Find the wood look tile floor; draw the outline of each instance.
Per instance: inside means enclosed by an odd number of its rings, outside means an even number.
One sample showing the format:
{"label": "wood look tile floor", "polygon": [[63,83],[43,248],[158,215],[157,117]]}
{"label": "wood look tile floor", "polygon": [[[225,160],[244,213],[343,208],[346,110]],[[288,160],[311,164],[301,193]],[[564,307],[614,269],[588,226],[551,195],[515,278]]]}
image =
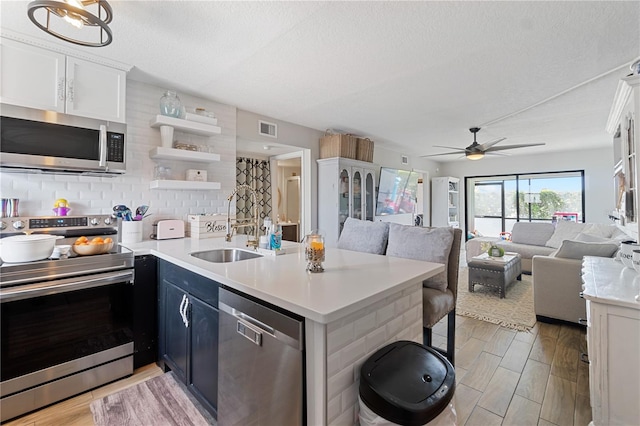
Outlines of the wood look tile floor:
{"label": "wood look tile floor", "polygon": [[[528,425],[549,426],[586,426],[592,418],[589,402],[588,365],[579,361],[579,354],[586,351],[585,330],[578,327],[542,323],[538,322],[530,332],[518,332],[479,320],[458,316],[456,320],[456,404],[458,425],[473,426],[503,425],[524,426]],[[161,374],[161,370],[156,365],[152,364],[135,371],[133,376],[80,395],[6,423],[6,426],[73,426],[93,425],[89,404],[94,400]],[[433,341],[435,346],[446,347],[446,322],[442,321],[434,328]]]}
{"label": "wood look tile floor", "polygon": [[[519,332],[471,318],[456,316],[456,403],[458,424],[467,426],[502,425],[524,426],[529,425],[586,426],[591,420],[591,409],[589,400],[588,365],[579,360],[580,353],[586,353],[586,330],[580,327],[537,322],[531,332]],[[433,345],[446,348],[446,321],[441,321],[433,330]]]}

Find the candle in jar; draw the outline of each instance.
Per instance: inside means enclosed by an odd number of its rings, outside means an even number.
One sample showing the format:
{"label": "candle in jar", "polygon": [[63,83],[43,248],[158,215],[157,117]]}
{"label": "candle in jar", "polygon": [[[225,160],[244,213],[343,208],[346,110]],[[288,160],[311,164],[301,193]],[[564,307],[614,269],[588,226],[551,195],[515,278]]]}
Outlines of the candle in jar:
{"label": "candle in jar", "polygon": [[324,248],[323,243],[322,241],[314,241],[310,242],[310,248],[314,250],[321,250]]}

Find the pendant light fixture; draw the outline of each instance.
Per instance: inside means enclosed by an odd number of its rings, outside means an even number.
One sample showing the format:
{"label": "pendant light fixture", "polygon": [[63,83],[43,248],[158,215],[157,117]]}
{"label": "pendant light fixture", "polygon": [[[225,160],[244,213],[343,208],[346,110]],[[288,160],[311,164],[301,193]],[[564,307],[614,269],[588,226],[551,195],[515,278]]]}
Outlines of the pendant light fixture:
{"label": "pendant light fixture", "polygon": [[105,46],[111,43],[113,38],[111,30],[107,25],[112,21],[113,15],[111,7],[105,0],[37,0],[29,3],[28,8],[28,16],[35,25],[44,31],[62,40],[79,45],[93,47]]}

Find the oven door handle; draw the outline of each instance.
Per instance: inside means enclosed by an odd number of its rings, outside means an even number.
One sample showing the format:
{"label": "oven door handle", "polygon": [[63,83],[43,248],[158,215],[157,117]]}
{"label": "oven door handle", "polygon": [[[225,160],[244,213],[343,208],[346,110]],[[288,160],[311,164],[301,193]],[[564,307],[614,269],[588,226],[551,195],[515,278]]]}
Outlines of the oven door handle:
{"label": "oven door handle", "polygon": [[27,285],[14,287],[5,288],[0,290],[0,303],[51,295],[85,289],[116,284],[126,282],[133,282],[134,278],[134,270],[124,270],[87,276],[55,280]]}

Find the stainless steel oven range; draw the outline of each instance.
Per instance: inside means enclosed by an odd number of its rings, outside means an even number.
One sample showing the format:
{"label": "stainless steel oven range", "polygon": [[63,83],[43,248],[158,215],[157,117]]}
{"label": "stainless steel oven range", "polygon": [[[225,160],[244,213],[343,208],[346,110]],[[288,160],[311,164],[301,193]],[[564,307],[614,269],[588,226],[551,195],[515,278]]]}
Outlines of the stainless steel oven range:
{"label": "stainless steel oven range", "polygon": [[[132,374],[134,345],[132,329],[133,303],[134,257],[131,251],[116,244],[109,253],[90,256],[78,256],[72,251],[69,256],[26,263],[3,263],[0,267],[1,360],[0,365],[0,421],[4,421],[118,379]],[[56,244],[72,244],[80,236],[108,236],[118,242],[118,227],[115,219],[108,215],[2,218],[0,238],[21,233],[47,233],[63,236]]]}

